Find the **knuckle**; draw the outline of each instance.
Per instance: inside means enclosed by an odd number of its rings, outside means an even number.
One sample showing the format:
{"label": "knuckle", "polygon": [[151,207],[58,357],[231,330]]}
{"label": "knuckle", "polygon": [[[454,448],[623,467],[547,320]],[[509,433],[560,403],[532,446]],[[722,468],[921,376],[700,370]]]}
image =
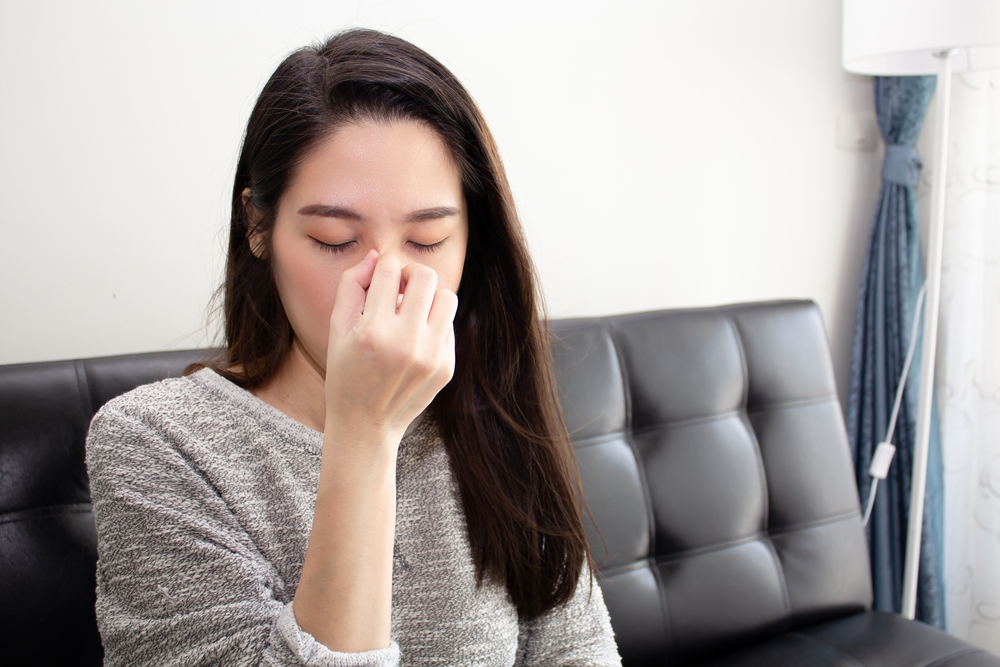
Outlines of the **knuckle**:
{"label": "knuckle", "polygon": [[421,367],[432,371],[437,365],[437,358],[436,351],[432,345],[425,345],[420,351],[417,360]]}
{"label": "knuckle", "polygon": [[428,346],[423,346],[422,349],[416,351],[413,363],[414,367],[423,378],[431,378],[439,366],[436,350]]}
{"label": "knuckle", "polygon": [[414,365],[415,369],[421,377],[427,378],[432,377],[436,369],[436,365],[431,359],[423,358],[415,361]]}
{"label": "knuckle", "polygon": [[441,385],[447,384],[452,379],[454,372],[454,363],[443,363],[439,366],[436,377]]}
{"label": "knuckle", "polygon": [[362,350],[369,351],[373,351],[377,349],[379,345],[378,336],[377,332],[371,327],[358,327],[357,332],[357,344]]}

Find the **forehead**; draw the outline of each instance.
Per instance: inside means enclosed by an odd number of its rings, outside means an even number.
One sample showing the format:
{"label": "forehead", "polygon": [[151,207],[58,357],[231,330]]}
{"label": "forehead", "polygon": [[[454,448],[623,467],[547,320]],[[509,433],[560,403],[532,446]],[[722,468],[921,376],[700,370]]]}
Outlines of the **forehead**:
{"label": "forehead", "polygon": [[346,205],[376,204],[421,207],[433,200],[432,205],[460,205],[462,194],[460,172],[457,164],[440,135],[428,125],[417,121],[403,120],[386,122],[376,121],[353,122],[339,127],[309,152],[295,170],[285,195],[295,199],[315,199],[317,203],[334,203]]}

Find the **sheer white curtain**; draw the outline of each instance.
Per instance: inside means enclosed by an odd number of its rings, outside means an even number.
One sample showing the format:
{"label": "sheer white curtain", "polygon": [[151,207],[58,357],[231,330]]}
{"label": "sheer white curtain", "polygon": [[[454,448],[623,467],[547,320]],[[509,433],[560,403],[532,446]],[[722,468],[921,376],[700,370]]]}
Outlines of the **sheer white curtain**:
{"label": "sheer white curtain", "polygon": [[953,81],[943,263],[940,334],[937,366],[941,415],[945,495],[945,569],[947,625],[950,632],[1000,655],[1000,70],[958,74]]}

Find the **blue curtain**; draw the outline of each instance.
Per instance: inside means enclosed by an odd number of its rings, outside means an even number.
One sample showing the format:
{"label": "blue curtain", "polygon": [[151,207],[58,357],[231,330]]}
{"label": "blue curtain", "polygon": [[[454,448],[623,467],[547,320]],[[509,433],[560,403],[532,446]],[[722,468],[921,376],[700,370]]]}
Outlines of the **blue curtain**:
{"label": "blue curtain", "polygon": [[[922,165],[915,147],[936,82],[936,77],[876,77],[874,84],[877,119],[887,147],[881,188],[870,235],[858,299],[853,346],[847,422],[861,500],[866,503],[871,483],[868,470],[875,447],[884,439],[899,379],[904,365],[918,294],[924,279],[917,220],[916,187]],[[920,332],[893,439],[897,451],[887,479],[881,482],[868,528],[875,609],[896,612],[900,610],[920,375]],[[943,487],[939,430],[936,407],[933,411],[916,617],[943,629],[945,624],[943,582]]]}

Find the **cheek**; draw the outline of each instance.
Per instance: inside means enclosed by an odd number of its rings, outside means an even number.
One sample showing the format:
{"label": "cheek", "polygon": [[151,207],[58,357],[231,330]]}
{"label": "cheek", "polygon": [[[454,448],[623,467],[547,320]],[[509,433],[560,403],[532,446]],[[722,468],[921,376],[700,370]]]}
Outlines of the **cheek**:
{"label": "cheek", "polygon": [[291,299],[298,302],[298,308],[305,308],[311,317],[317,317],[328,320],[333,308],[340,271],[330,271],[329,267],[319,266],[305,262],[298,262],[285,269]]}
{"label": "cheek", "polygon": [[319,358],[323,358],[329,331],[329,319],[332,312],[339,280],[344,268],[332,258],[328,259],[300,243],[284,243],[276,235],[273,246],[273,267],[276,285],[284,308],[295,335]]}
{"label": "cheek", "polygon": [[455,235],[454,243],[440,254],[429,261],[423,258],[416,260],[429,265],[437,271],[439,278],[439,286],[457,293],[459,289],[464,267],[467,250],[467,241],[468,235],[467,226],[463,226]]}
{"label": "cheek", "polygon": [[456,293],[458,292],[463,272],[467,249],[467,231],[462,237],[459,245],[449,263],[447,280],[444,286]]}
{"label": "cheek", "polygon": [[458,292],[463,271],[464,265],[465,253],[463,252],[449,262],[442,275],[441,286],[446,288],[456,293]]}

